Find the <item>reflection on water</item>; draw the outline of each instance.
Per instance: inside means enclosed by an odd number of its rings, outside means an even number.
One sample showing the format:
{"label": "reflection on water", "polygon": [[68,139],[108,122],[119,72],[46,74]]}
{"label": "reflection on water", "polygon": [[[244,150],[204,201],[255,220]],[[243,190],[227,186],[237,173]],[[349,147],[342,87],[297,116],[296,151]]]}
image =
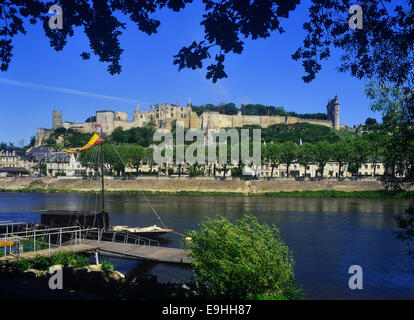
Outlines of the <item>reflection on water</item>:
{"label": "reflection on water", "polygon": [[[408,200],[386,199],[341,199],[253,197],[223,196],[170,196],[158,195],[147,197],[166,225],[181,233],[191,229],[195,229],[204,217],[215,217],[219,212],[230,219],[236,219],[247,213],[257,216],[259,220],[278,226],[284,239],[293,252],[296,262],[295,270],[298,282],[303,288],[308,298],[335,298],[344,299],[367,298],[393,298],[414,299],[414,260],[408,256],[406,246],[393,235],[396,225],[393,217],[394,213],[402,213],[410,204]],[[37,210],[54,209],[99,209],[100,199],[93,195],[65,194],[0,194],[0,220],[13,220],[38,221],[40,216]],[[107,207],[111,215],[111,223],[135,226],[148,226],[159,222],[142,196],[136,195],[118,195],[110,194],[107,198]],[[158,276],[160,281],[187,280],[191,277],[191,271],[187,268],[162,264],[146,264],[145,269]],[[355,264],[360,265],[364,272],[364,290],[355,291],[348,289],[348,267]],[[165,246],[180,247],[180,237],[176,234],[170,234],[163,237]],[[113,261],[123,271],[139,266],[139,261]]]}

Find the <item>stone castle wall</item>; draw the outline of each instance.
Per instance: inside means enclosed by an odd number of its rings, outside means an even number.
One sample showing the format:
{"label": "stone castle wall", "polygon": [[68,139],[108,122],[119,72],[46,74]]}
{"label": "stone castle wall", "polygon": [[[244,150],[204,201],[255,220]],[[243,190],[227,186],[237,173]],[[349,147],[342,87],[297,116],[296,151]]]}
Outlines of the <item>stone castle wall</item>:
{"label": "stone castle wall", "polygon": [[[328,120],[308,119],[303,119],[295,117],[275,116],[264,116],[242,115],[241,113],[234,115],[219,114],[218,112],[204,112],[199,116],[191,110],[191,105],[185,106],[180,106],[168,104],[163,104],[156,107],[152,106],[150,111],[141,111],[139,105],[133,113],[133,120],[128,120],[128,116],[126,112],[115,112],[110,110],[96,111],[96,122],[82,123],[62,122],[62,112],[58,110],[53,111],[52,124],[52,129],[63,127],[67,129],[74,129],[84,133],[90,133],[98,131],[96,125],[99,125],[105,135],[111,134],[115,128],[120,127],[125,130],[137,127],[142,127],[152,122],[157,129],[171,129],[173,121],[181,121],[186,129],[213,129],[241,127],[247,125],[256,125],[265,128],[275,124],[293,124],[306,122],[313,124],[322,125],[339,130],[339,103],[336,96],[334,100],[329,100],[327,107]],[[44,144],[50,136],[52,130],[48,129],[40,128],[36,136],[36,147]]]}

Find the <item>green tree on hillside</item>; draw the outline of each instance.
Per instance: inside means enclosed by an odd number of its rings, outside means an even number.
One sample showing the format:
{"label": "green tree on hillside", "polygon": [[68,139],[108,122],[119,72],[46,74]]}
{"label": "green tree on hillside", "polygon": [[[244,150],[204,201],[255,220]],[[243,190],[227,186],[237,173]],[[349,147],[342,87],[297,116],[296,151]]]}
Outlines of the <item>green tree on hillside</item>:
{"label": "green tree on hillside", "polygon": [[280,162],[286,164],[287,172],[287,177],[289,177],[289,168],[292,162],[296,160],[298,152],[298,146],[294,143],[289,141],[280,145]]}
{"label": "green tree on hillside", "polygon": [[338,163],[338,165],[339,177],[343,176],[343,168],[344,164],[348,163],[350,159],[352,150],[350,144],[350,142],[346,141],[338,141],[332,145],[332,160]]}
{"label": "green tree on hillside", "polygon": [[139,171],[141,165],[144,160],[145,156],[145,150],[142,146],[138,146],[134,145],[132,146],[127,146],[125,150],[127,154],[126,158],[126,162],[128,166],[135,169],[138,175]]}
{"label": "green tree on hillside", "polygon": [[272,143],[265,145],[264,151],[262,155],[267,163],[270,163],[272,169],[271,172],[271,176],[273,179],[274,173],[274,169],[279,166],[282,160],[281,159],[281,149],[280,144]]}
{"label": "green tree on hillside", "polygon": [[147,125],[143,127],[136,127],[125,130],[122,127],[118,127],[114,129],[109,138],[112,141],[117,144],[136,144],[144,147],[148,147],[154,141],[152,141],[155,130],[154,126],[150,125]]}
{"label": "green tree on hillside", "polygon": [[262,139],[267,143],[271,141],[281,143],[288,141],[298,143],[301,139],[303,143],[308,142],[313,144],[319,141],[327,140],[330,144],[340,140],[340,138],[335,131],[331,128],[325,126],[306,123],[297,123],[295,124],[278,124],[272,125],[266,128],[262,128]]}
{"label": "green tree on hillside", "polygon": [[144,152],[143,163],[149,166],[149,173],[151,176],[152,172],[153,166],[154,165],[154,161],[153,157],[154,149],[152,148],[146,148]]}
{"label": "green tree on hillside", "polygon": [[[227,173],[228,167],[232,165],[231,156],[231,145],[230,141],[227,141],[226,148],[226,158],[224,162],[225,163],[220,163],[222,168],[219,170],[223,172],[223,177],[225,178]],[[219,158],[220,152],[220,147],[218,144],[216,147],[216,151],[217,159],[220,160]]]}
{"label": "green tree on hillside", "polygon": [[114,146],[113,144],[109,144],[105,143],[103,147],[104,157],[104,162],[105,168],[110,171],[108,172],[112,175],[115,170],[118,175],[125,172],[125,166],[127,155],[127,148],[123,146]]}
{"label": "green tree on hillside", "polygon": [[386,150],[384,149],[386,141],[386,136],[377,132],[374,132],[367,135],[363,135],[363,138],[368,141],[369,145],[368,157],[367,157],[369,162],[371,162],[374,167],[374,177],[376,174],[377,164],[382,161],[383,161]]}
{"label": "green tree on hillside", "polygon": [[[183,162],[178,162],[177,155],[177,145],[175,145],[173,149],[173,155],[174,163],[177,164],[178,168],[178,175],[180,179],[182,172],[182,167],[185,161],[185,159],[184,158]],[[186,151],[187,147],[187,146],[183,145],[185,146],[179,145],[183,148],[184,156]]]}
{"label": "green tree on hillside", "polygon": [[219,106],[218,108],[220,113],[228,115],[237,115],[238,111],[239,111],[235,104],[231,102],[232,103],[228,103],[220,105]]}
{"label": "green tree on hillside", "polygon": [[123,143],[128,143],[128,138],[127,134],[123,129],[122,127],[116,127],[112,132],[110,137],[113,142],[118,144]]}
{"label": "green tree on hillside", "polygon": [[374,130],[378,128],[378,123],[376,119],[374,118],[372,118],[368,117],[365,122],[364,127],[368,130]]}
{"label": "green tree on hillside", "polygon": [[99,171],[100,158],[99,157],[99,152],[98,148],[92,148],[87,150],[80,153],[78,159],[83,167],[88,168],[95,170],[95,173]]}
{"label": "green tree on hillside", "polygon": [[87,143],[93,135],[90,133],[81,133],[80,131],[72,129],[67,129],[66,133],[64,136],[64,147],[67,148],[78,148],[82,147],[87,144]]}
{"label": "green tree on hillside", "polygon": [[318,141],[314,146],[315,161],[318,163],[318,170],[320,174],[322,178],[323,176],[324,169],[328,161],[331,159],[332,155],[332,148],[330,144],[326,141]]}
{"label": "green tree on hillside", "polygon": [[308,143],[305,143],[301,146],[299,146],[298,151],[297,159],[300,165],[304,166],[305,170],[304,173],[305,177],[306,177],[308,165],[315,161],[315,154],[314,149],[312,144]]}
{"label": "green tree on hillside", "polygon": [[361,138],[360,139],[356,139],[351,142],[351,148],[350,167],[352,170],[354,174],[358,174],[358,170],[362,167],[360,166],[367,161],[369,156],[370,150],[370,146],[369,142]]}

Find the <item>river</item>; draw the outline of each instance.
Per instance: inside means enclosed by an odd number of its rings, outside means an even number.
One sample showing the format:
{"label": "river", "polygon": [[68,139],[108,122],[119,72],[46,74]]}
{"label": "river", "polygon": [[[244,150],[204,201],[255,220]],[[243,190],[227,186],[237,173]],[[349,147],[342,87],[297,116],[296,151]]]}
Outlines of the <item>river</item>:
{"label": "river", "polygon": [[[407,255],[407,245],[396,238],[393,232],[397,229],[393,215],[403,212],[410,205],[410,201],[397,199],[346,199],[324,198],[281,198],[271,197],[154,195],[147,198],[167,226],[180,233],[197,228],[203,217],[214,217],[219,213],[233,220],[247,213],[255,215],[260,221],[279,226],[282,237],[293,253],[296,262],[295,271],[298,285],[302,287],[307,299],[414,299],[414,259]],[[0,193],[0,220],[39,222],[39,210],[52,209],[94,209],[101,202],[93,195],[69,194],[44,194]],[[106,201],[111,223],[134,226],[148,226],[158,223],[157,218],[142,195],[108,194]],[[192,274],[189,268],[163,264],[141,264],[137,261],[120,259],[111,259],[122,273],[134,268],[140,268],[158,277],[159,281],[186,280],[190,279]],[[349,275],[348,268],[352,265],[360,265],[363,270],[363,290],[351,290],[348,286]],[[163,236],[165,246],[179,247],[181,239],[176,233]]]}

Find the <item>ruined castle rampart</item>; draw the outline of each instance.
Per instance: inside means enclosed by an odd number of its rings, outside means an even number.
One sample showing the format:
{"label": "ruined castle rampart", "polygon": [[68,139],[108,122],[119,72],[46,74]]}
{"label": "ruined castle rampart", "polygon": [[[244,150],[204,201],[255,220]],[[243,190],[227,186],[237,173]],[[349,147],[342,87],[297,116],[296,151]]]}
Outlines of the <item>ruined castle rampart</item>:
{"label": "ruined castle rampart", "polygon": [[60,127],[77,130],[83,133],[91,133],[96,131],[96,125],[101,128],[104,134],[111,134],[118,126],[125,130],[137,127],[143,127],[149,123],[153,123],[157,129],[171,129],[172,124],[175,120],[182,122],[184,127],[190,129],[213,129],[241,127],[247,125],[256,125],[265,128],[275,124],[293,124],[306,122],[313,124],[322,125],[339,130],[340,126],[339,121],[339,102],[336,96],[335,99],[329,99],[327,107],[327,120],[319,119],[306,119],[295,117],[274,115],[268,116],[242,115],[240,111],[237,115],[228,115],[210,111],[204,112],[199,116],[192,110],[190,102],[187,106],[181,106],[169,104],[163,104],[151,107],[150,111],[141,111],[140,106],[133,112],[133,120],[128,120],[127,112],[115,112],[111,110],[102,110],[96,112],[96,122],[75,123],[62,121],[62,112],[58,110],[53,111],[52,122],[52,129],[40,128],[36,136],[36,146],[43,145],[49,138],[52,131]]}

